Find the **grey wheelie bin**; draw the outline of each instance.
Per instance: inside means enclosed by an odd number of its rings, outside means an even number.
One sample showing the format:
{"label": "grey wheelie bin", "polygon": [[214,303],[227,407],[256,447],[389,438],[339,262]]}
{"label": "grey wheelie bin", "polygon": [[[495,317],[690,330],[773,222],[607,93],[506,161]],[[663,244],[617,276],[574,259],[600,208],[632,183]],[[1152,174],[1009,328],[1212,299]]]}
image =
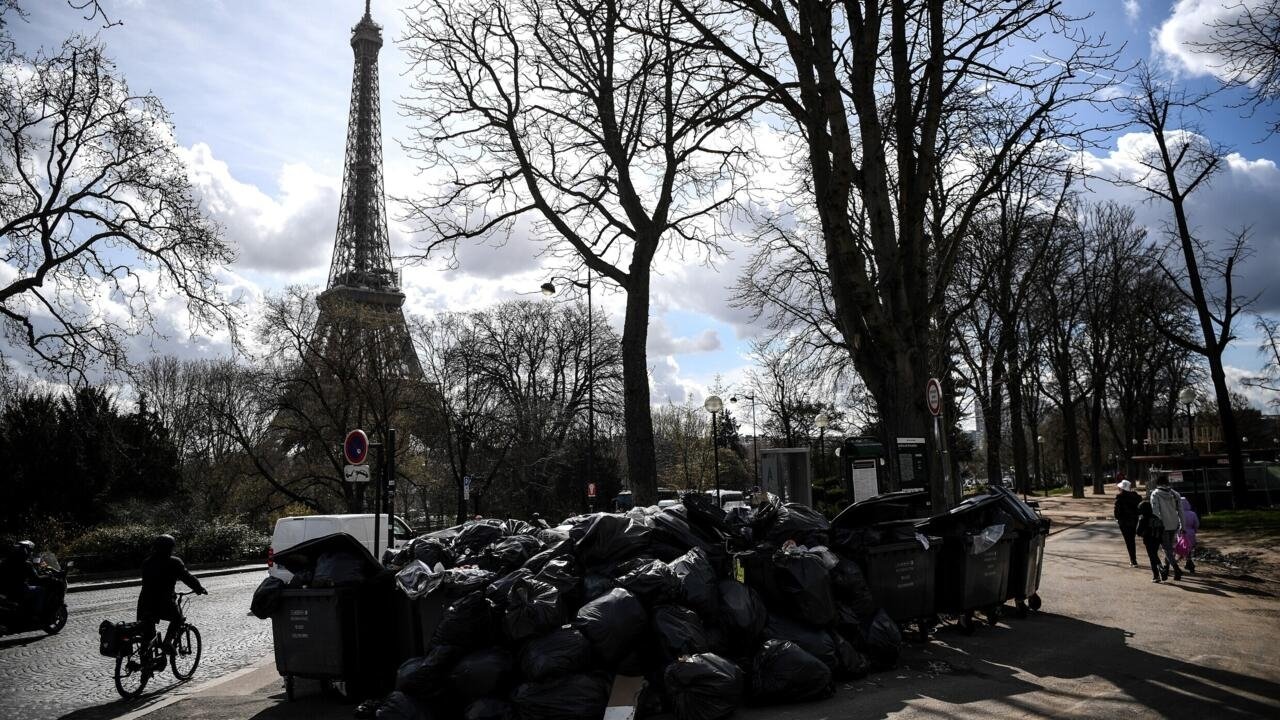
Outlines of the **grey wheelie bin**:
{"label": "grey wheelie bin", "polygon": [[1003,507],[1002,499],[994,495],[980,495],[966,500],[947,512],[918,523],[919,531],[943,538],[938,556],[935,578],[936,605],[938,612],[957,616],[961,631],[969,634],[973,630],[975,613],[982,611],[992,625],[998,621],[1000,608],[1007,599],[1013,538],[1015,533],[1012,519]]}
{"label": "grey wheelie bin", "polygon": [[988,492],[1001,500],[1002,508],[1010,517],[1013,530],[1007,600],[1014,600],[1017,617],[1025,617],[1028,610],[1038,610],[1041,606],[1041,599],[1038,593],[1043,563],[1045,545],[1051,522],[1039,514],[1038,503],[1024,501],[1006,487],[992,487]]}
{"label": "grey wheelie bin", "polygon": [[911,622],[917,625],[920,640],[926,641],[936,615],[936,600],[935,585],[940,538],[924,538],[924,543],[917,539],[888,542],[864,547],[858,558],[873,598],[878,606],[884,608],[891,618],[901,626]]}

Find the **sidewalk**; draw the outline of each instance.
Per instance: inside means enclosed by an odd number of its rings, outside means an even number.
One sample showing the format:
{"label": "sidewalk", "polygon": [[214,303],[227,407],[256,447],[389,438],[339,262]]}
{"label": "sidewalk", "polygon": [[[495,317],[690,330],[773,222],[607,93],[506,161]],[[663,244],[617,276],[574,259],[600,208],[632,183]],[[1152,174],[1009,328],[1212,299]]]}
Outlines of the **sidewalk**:
{"label": "sidewalk", "polygon": [[[124,577],[108,579],[79,581],[69,583],[67,592],[72,593],[133,587],[141,586],[141,577]],[[265,574],[266,568],[265,563],[258,563],[203,569],[193,569],[191,574],[198,578],[215,577],[257,571]]]}
{"label": "sidewalk", "polygon": [[[742,709],[733,717],[745,720],[814,720],[840,717],[963,718],[1082,717],[1280,717],[1280,600],[1272,583],[1233,576],[1207,564],[1179,583],[1151,584],[1147,568],[1130,569],[1118,531],[1110,518],[1111,496],[1041,499],[1043,511],[1054,521],[1040,592],[1045,608],[1024,620],[1007,618],[995,627],[979,627],[973,636],[962,636],[954,627],[942,626],[931,643],[907,645],[899,669],[844,684],[833,698],[818,703]],[[120,717],[162,720],[229,718],[332,720],[351,718],[354,706],[320,694],[315,683],[299,683],[297,702],[288,702],[269,658],[264,663],[216,684],[168,691],[182,694],[128,714],[75,714],[76,718]]]}

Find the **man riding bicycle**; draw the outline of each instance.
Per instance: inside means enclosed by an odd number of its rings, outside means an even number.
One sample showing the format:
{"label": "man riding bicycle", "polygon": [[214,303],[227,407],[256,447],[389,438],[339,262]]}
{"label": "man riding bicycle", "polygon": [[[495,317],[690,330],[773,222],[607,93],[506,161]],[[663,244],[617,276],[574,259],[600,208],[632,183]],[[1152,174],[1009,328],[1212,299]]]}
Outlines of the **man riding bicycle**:
{"label": "man riding bicycle", "polygon": [[[164,647],[172,647],[173,636],[184,620],[174,595],[176,583],[179,579],[196,593],[201,595],[208,594],[197,578],[190,573],[181,559],[173,554],[176,543],[172,535],[164,534],[154,539],[151,553],[142,563],[142,583],[137,608],[137,619],[147,624],[145,637],[149,639],[154,637],[159,620],[167,620],[168,624],[163,641]],[[144,646],[142,657],[147,657]]]}

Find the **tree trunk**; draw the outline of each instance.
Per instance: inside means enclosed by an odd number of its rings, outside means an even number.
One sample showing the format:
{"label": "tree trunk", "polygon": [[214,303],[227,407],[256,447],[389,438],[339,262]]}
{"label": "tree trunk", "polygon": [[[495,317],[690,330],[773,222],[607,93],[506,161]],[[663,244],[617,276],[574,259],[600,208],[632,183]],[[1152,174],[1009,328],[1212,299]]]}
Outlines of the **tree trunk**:
{"label": "tree trunk", "polygon": [[935,437],[933,419],[925,403],[925,386],[928,378],[923,369],[913,368],[905,353],[894,355],[898,362],[892,377],[883,377],[881,383],[867,384],[880,410],[882,438],[889,450],[890,490],[899,490],[902,470],[896,449],[898,437],[923,437],[926,442],[926,477],[912,479],[929,490],[933,513],[941,512],[953,506],[957,500],[943,482],[943,462],[940,451],[939,438]]}
{"label": "tree trunk", "polygon": [[1026,435],[1024,431],[1021,369],[1016,360],[1016,352],[1012,347],[1009,352],[1010,356],[1007,366],[1007,378],[1006,387],[1008,391],[1011,443],[1016,486],[1025,494],[1031,489],[1031,473],[1028,468],[1027,457]]}
{"label": "tree trunk", "polygon": [[630,281],[627,286],[627,298],[621,342],[627,465],[631,491],[637,508],[657,504],[657,471],[654,444],[646,348],[649,319],[649,287],[647,267],[639,268],[633,262]]}
{"label": "tree trunk", "polygon": [[1092,494],[1098,495],[1105,494],[1105,484],[1103,478],[1102,434],[1101,429],[1103,407],[1105,400],[1103,387],[1095,385],[1093,395],[1090,399],[1089,416],[1090,463],[1093,482]]}
{"label": "tree trunk", "polygon": [[[986,460],[988,483],[994,485],[1002,485],[1003,474],[1001,463],[1001,445],[1002,419],[1001,414],[1003,410],[1002,396],[999,387],[992,383],[990,387],[989,402],[982,404],[986,450]],[[993,377],[999,378],[999,373],[993,372]]]}
{"label": "tree trunk", "polygon": [[1075,400],[1064,398],[1064,402],[1061,408],[1063,431],[1063,460],[1071,485],[1073,498],[1084,498],[1083,476],[1081,471],[1079,434]]}
{"label": "tree trunk", "polygon": [[1229,392],[1225,377],[1221,354],[1217,353],[1209,356],[1211,377],[1213,382],[1223,437],[1226,446],[1231,469],[1231,482],[1233,502],[1236,508],[1247,508],[1252,505],[1243,471],[1243,453]]}

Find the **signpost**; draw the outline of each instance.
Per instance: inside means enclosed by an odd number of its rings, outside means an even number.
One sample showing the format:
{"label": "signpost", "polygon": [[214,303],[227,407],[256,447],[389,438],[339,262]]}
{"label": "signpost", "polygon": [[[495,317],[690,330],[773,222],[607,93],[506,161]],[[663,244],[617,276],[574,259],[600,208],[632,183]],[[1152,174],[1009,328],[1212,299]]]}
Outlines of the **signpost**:
{"label": "signpost", "polygon": [[355,482],[365,483],[370,482],[371,478],[370,470],[368,465],[351,465],[349,464],[344,467],[344,478],[346,482],[357,483]]}
{"label": "signpost", "polygon": [[945,492],[952,507],[960,501],[958,489],[952,486],[949,464],[946,456],[945,441],[945,435],[942,428],[943,394],[940,381],[936,378],[931,378],[927,381],[925,396],[927,406],[934,420],[934,437],[938,452],[944,483]]}
{"label": "signpost", "polygon": [[595,499],[597,495],[597,488],[596,483],[590,481],[587,485],[587,496],[589,500],[589,507],[591,512],[595,512]]}
{"label": "signpost", "polygon": [[345,436],[342,447],[343,455],[348,464],[344,468],[344,479],[348,482],[372,482],[372,473],[367,463],[370,449],[376,447],[379,451],[379,475],[373,501],[374,523],[374,555],[377,560],[381,530],[381,523],[384,505],[387,516],[387,549],[394,546],[394,524],[391,519],[394,511],[394,499],[387,496],[387,491],[395,489],[395,463],[396,429],[387,429],[386,442],[371,443],[366,433],[360,429],[353,429]]}

